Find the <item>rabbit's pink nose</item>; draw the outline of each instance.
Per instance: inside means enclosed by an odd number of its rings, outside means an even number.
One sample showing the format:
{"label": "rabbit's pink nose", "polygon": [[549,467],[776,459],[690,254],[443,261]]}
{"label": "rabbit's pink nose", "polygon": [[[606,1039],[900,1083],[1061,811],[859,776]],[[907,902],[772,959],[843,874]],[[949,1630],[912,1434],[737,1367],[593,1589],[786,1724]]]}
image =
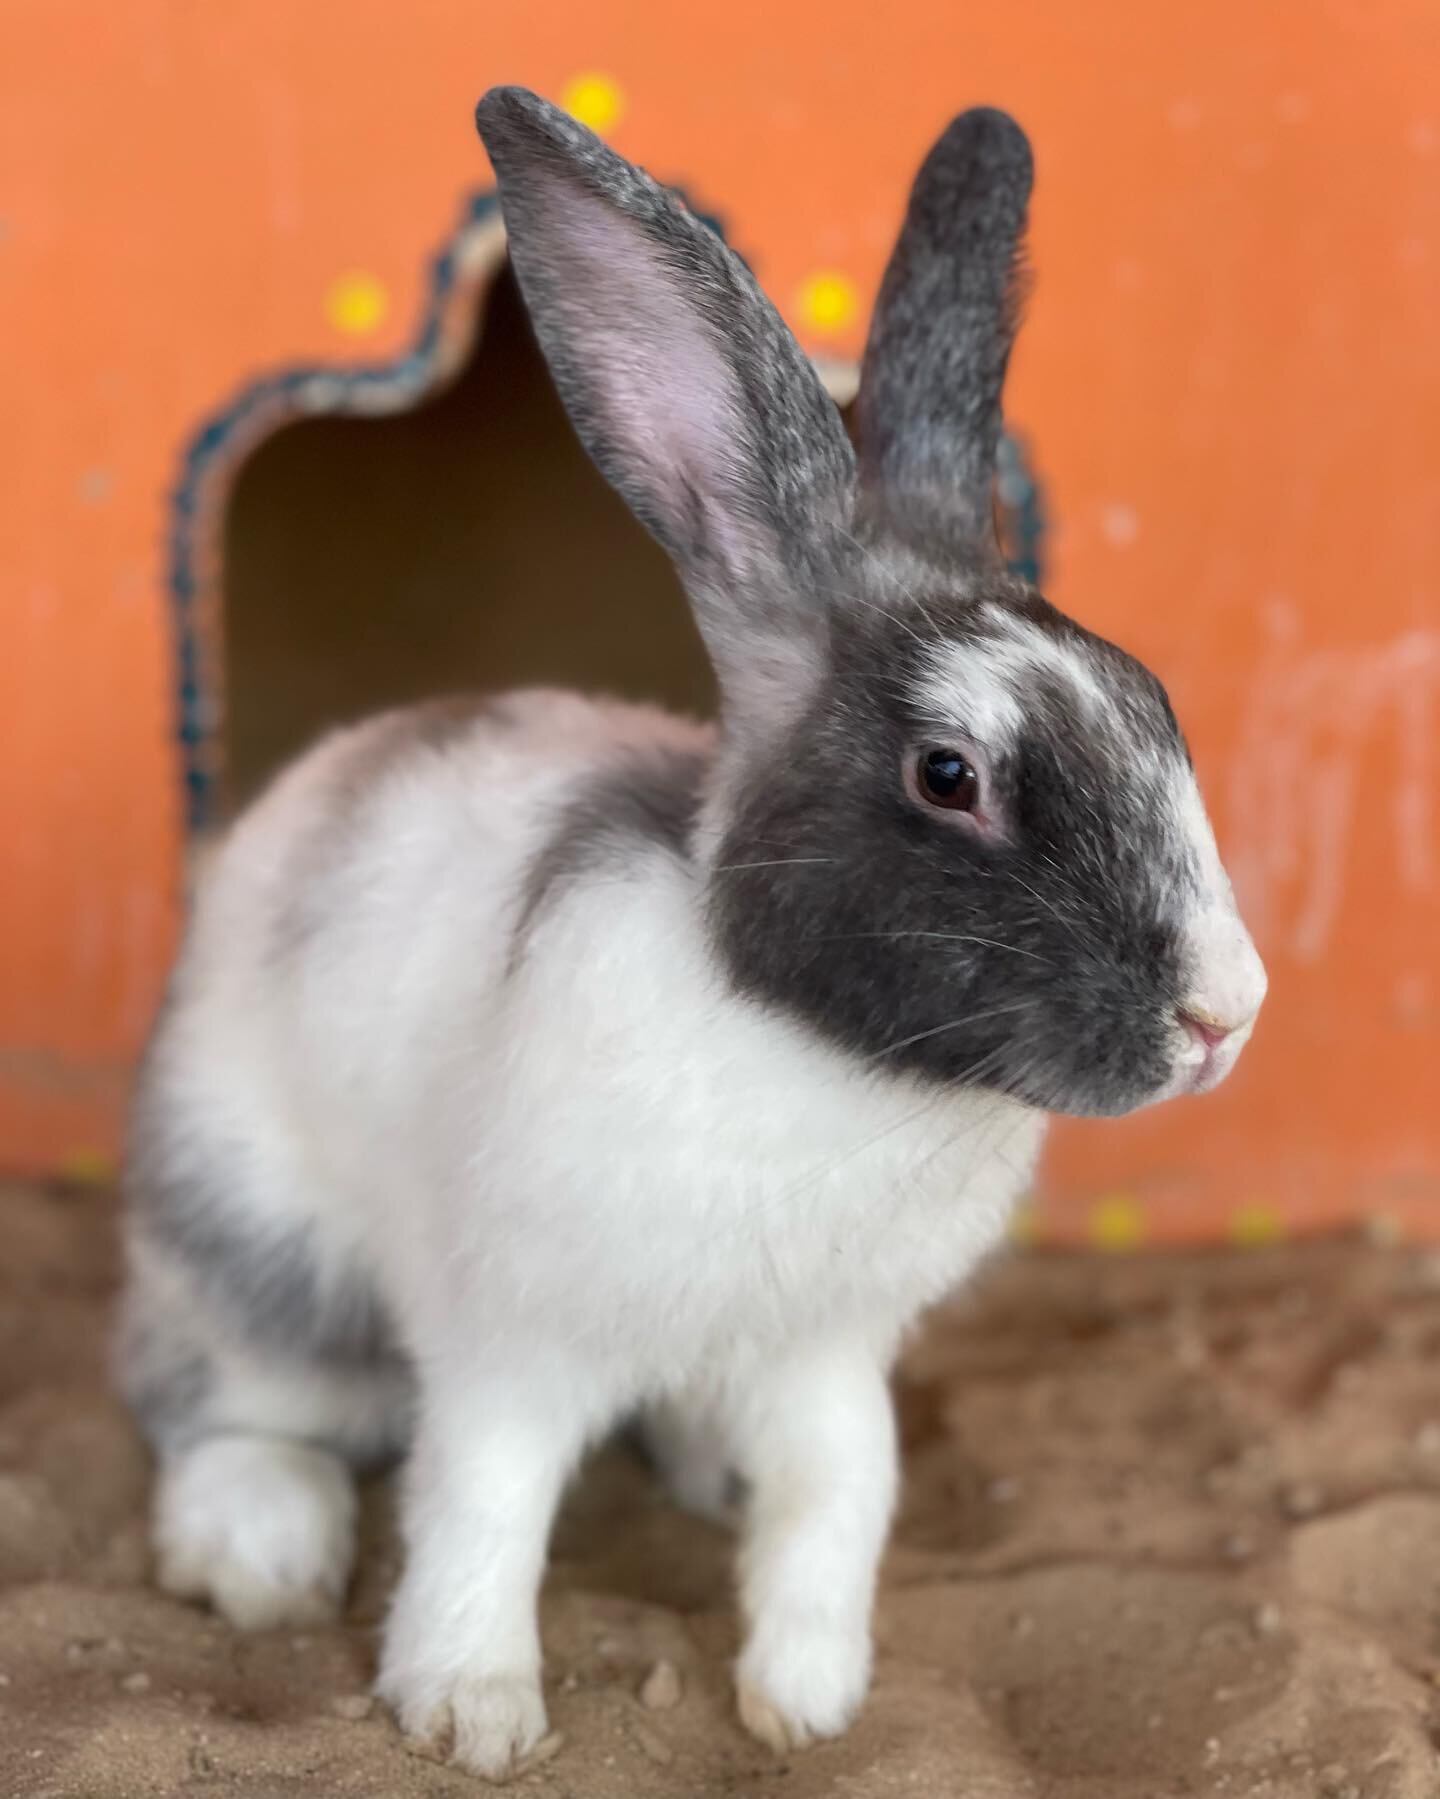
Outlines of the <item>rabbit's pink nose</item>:
{"label": "rabbit's pink nose", "polygon": [[1181,1008],[1177,1012],[1177,1017],[1186,1030],[1208,1050],[1214,1050],[1230,1036],[1236,1027],[1219,1021],[1213,1015],[1200,1013]]}

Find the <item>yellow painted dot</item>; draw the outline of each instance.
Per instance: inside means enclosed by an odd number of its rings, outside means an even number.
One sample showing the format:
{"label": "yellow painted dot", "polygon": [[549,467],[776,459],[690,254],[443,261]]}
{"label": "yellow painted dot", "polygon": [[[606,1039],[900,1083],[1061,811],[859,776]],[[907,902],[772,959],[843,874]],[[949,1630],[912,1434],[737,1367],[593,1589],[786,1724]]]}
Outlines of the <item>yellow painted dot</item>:
{"label": "yellow painted dot", "polygon": [[1103,1197],[1095,1206],[1088,1221],[1090,1238],[1097,1247],[1110,1251],[1121,1252],[1134,1249],[1143,1242],[1146,1232],[1143,1211],[1138,1201],[1129,1195],[1118,1193]]}
{"label": "yellow painted dot", "polygon": [[387,288],[376,276],[367,273],[352,271],[341,275],[332,283],[326,295],[325,308],[327,316],[336,329],[349,336],[364,336],[376,330],[388,314],[390,301]]}
{"label": "yellow painted dot", "polygon": [[1364,1232],[1367,1240],[1378,1247],[1392,1247],[1404,1242],[1406,1233],[1403,1221],[1391,1213],[1378,1212],[1368,1215],[1364,1222]]}
{"label": "yellow painted dot", "polygon": [[1263,1204],[1251,1204],[1238,1208],[1231,1216],[1229,1222],[1229,1235],[1232,1242],[1241,1247],[1262,1247],[1282,1241],[1286,1234],[1284,1221],[1273,1207]]}
{"label": "yellow painted dot", "polygon": [[60,1172],[65,1180],[82,1185],[107,1185],[115,1178],[116,1170],[114,1158],[105,1151],[91,1146],[78,1145],[71,1148],[62,1159]]}
{"label": "yellow painted dot", "polygon": [[852,322],[858,309],[858,297],[853,283],[844,274],[833,271],[819,271],[809,276],[802,284],[799,297],[800,312],[805,323],[816,330],[829,333],[841,331]]}
{"label": "yellow painted dot", "polygon": [[573,77],[562,92],[562,106],[571,116],[598,134],[604,135],[617,124],[627,108],[624,93],[613,79],[603,73],[585,72]]}

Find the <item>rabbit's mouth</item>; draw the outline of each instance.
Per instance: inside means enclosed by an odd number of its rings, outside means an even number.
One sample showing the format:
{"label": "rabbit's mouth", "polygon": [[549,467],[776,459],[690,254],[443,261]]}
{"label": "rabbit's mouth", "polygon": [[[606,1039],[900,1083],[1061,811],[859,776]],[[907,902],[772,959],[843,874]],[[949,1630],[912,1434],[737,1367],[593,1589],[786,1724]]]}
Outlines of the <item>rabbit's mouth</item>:
{"label": "rabbit's mouth", "polygon": [[1182,1013],[1182,1026],[1186,1034],[1186,1043],[1180,1052],[1177,1073],[1182,1094],[1204,1094],[1219,1086],[1231,1072],[1253,1029],[1254,1017],[1232,1031],[1213,1026],[1196,1029],[1192,1020]]}
{"label": "rabbit's mouth", "polygon": [[1229,1071],[1229,1063],[1224,1061],[1216,1050],[1206,1049],[1199,1063],[1190,1074],[1186,1090],[1193,1093],[1205,1093],[1218,1085]]}

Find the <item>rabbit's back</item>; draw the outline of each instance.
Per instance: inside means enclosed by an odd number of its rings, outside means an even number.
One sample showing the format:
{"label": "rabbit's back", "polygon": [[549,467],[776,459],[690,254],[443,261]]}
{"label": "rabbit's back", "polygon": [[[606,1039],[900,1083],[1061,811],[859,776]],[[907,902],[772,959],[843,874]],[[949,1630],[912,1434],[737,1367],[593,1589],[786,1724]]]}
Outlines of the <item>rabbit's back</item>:
{"label": "rabbit's back", "polygon": [[393,711],[332,733],[285,771],[237,823],[202,879],[173,996],[177,1003],[211,1004],[261,1029],[267,1023],[290,1034],[344,1013],[357,1027],[370,1006],[383,1010],[388,1032],[421,1031],[463,986],[473,996],[502,979],[534,874],[570,807],[608,769],[637,756],[694,758],[709,743],[706,730],[653,709],[539,689],[487,698],[445,700]]}
{"label": "rabbit's back", "polygon": [[236,976],[293,1002],[294,986],[337,964],[364,942],[363,984],[379,986],[430,944],[439,954],[446,924],[464,932],[470,966],[498,972],[507,954],[506,932],[524,905],[529,864],[551,842],[565,810],[608,770],[638,758],[695,758],[709,751],[710,730],[651,708],[555,690],[532,690],[491,697],[446,699],[392,711],[333,732],[284,772],[237,823],[202,882],[190,936],[191,951],[209,963],[209,978]]}
{"label": "rabbit's back", "polygon": [[391,712],[334,732],[279,776],[234,826],[199,879],[191,922],[137,1090],[130,1161],[147,1169],[226,1166],[227,1176],[203,1201],[235,1215],[236,1226],[305,1227],[370,1261],[375,1208],[405,1205],[404,1185],[450,1178],[447,1116],[466,1109],[477,1069],[515,998],[515,963],[576,852],[570,816],[626,769],[678,770],[691,785],[710,744],[708,729],[646,708],[547,690],[485,699],[447,700]]}

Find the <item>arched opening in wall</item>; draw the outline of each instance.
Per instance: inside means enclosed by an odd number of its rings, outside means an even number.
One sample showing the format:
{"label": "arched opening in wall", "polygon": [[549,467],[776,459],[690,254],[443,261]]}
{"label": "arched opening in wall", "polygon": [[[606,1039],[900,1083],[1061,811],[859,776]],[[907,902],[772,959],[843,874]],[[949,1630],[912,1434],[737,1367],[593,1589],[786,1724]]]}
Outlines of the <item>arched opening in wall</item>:
{"label": "arched opening in wall", "polygon": [[706,713],[713,706],[712,676],[670,563],[585,457],[553,389],[506,262],[477,300],[484,314],[451,381],[407,410],[381,416],[300,417],[261,441],[234,475],[223,517],[219,587],[225,695],[221,747],[225,809],[244,802],[275,769],[328,726],[387,706],[462,689],[553,683],[660,701],[683,710]]}
{"label": "arched opening in wall", "polygon": [[[714,710],[713,678],[672,568],[581,450],[552,386],[508,266],[495,194],[472,195],[460,229],[432,265],[430,304],[412,348],[394,362],[343,369],[298,367],[259,379],[198,427],[187,446],[171,510],[170,589],[176,637],[178,762],[189,841],[195,848],[284,763],[330,726],[394,705],[453,692],[545,682],[654,701],[702,716]],[[1039,580],[1045,522],[1041,497],[1018,439],[1003,439],[995,493],[1000,544],[1012,571]],[[842,364],[820,371],[837,402],[849,401],[856,371]]]}

